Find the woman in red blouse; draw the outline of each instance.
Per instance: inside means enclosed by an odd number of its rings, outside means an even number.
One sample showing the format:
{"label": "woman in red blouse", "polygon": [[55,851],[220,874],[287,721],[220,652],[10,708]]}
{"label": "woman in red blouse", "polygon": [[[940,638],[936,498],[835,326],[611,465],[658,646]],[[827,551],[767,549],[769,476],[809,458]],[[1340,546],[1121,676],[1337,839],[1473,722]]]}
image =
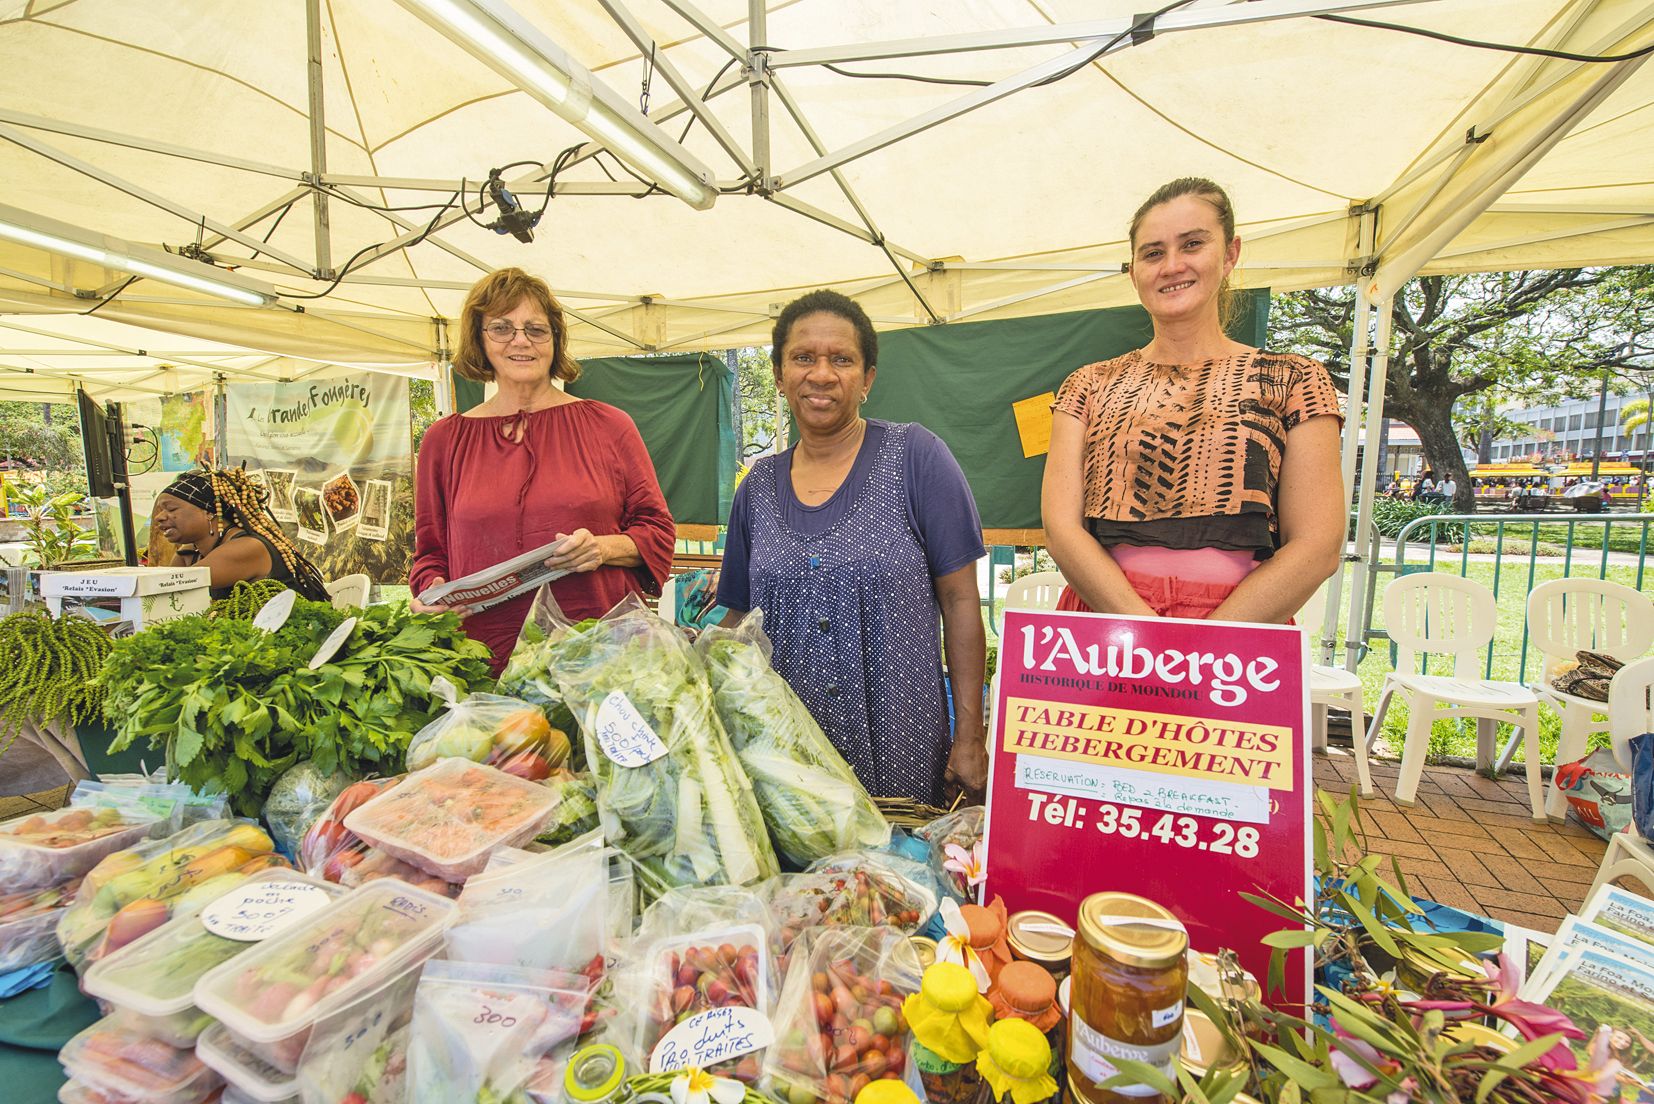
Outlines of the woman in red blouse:
{"label": "woman in red blouse", "polygon": [[[578,379],[580,368],[567,352],[567,325],[546,283],[514,267],[489,274],[470,290],[459,318],[455,370],[468,379],[496,383],[496,394],[476,408],[440,419],[424,434],[417,460],[414,562],[409,576],[412,592],[492,566],[555,539],[570,538],[547,565],[571,572],[550,585],[562,611],[573,620],[602,615],[629,592],[657,593],[670,568],[676,533],[649,456],[631,418],[613,406],[568,395],[558,384]],[[468,634],[491,647],[495,675],[503,668],[532,603],[532,592],[477,613],[461,608]],[[423,613],[445,609],[415,601],[412,606]]]}
{"label": "woman in red blouse", "polygon": [[1229,197],[1212,181],[1185,177],[1161,188],[1138,209],[1129,231],[1132,283],[1153,324],[1153,339],[1144,348],[1075,370],[1057,393],[1041,506],[1051,553],[1068,583],[1058,608],[1134,615],[1286,623],[1339,564],[1345,537],[1345,501],[1339,469],[1340,412],[1337,394],[1324,367],[1310,358],[1250,348],[1227,337],[1222,318],[1240,248]]}

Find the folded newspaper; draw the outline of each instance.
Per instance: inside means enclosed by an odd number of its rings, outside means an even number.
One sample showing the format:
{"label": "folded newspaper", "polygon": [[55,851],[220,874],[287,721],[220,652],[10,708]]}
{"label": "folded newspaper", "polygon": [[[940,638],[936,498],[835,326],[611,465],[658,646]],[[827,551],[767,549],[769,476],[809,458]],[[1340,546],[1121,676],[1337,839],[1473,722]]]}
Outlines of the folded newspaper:
{"label": "folded newspaper", "polygon": [[565,538],[561,538],[508,560],[457,579],[428,587],[417,596],[421,603],[468,607],[472,611],[487,609],[563,576],[569,572],[546,567],[545,561],[562,549]]}

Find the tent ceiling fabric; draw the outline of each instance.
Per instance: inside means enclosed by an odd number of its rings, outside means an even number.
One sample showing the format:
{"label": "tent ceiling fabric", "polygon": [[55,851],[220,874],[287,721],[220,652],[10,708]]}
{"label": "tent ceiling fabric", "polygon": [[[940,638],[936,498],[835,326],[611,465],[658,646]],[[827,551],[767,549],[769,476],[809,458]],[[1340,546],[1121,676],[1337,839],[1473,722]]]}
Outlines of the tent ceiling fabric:
{"label": "tent ceiling fabric", "polygon": [[[466,179],[471,199],[491,168],[525,160],[541,166],[587,138],[392,0],[296,0],[227,5],[191,0],[0,0],[0,192],[6,204],[100,234],[174,250],[195,245],[285,295],[276,306],[252,309],[145,278],[83,318],[126,274],[0,240],[0,398],[64,393],[78,382],[109,398],[224,377],[284,377],[344,367],[429,375],[439,340],[434,319],[456,315],[466,287],[489,268],[516,264],[545,277],[574,312],[577,355],[718,348],[766,341],[774,309],[801,290],[831,284],[857,297],[882,328],[1018,316],[1131,303],[1123,231],[1138,201],[1176,175],[1208,175],[1230,189],[1243,225],[1243,285],[1288,289],[1372,279],[1375,292],[1416,272],[1624,263],[1654,259],[1654,66],[1526,57],[1305,16],[1317,7],[1474,38],[1593,54],[1630,52],[1654,42],[1654,11],[1646,0],[1503,0],[1494,19],[1485,0],[1331,4],[1198,0],[1167,16],[1155,38],[847,161],[834,174],[807,170],[819,155],[792,108],[831,152],[979,91],[976,87],[844,78],[798,53],[836,46],[1132,19],[1142,0],[975,0],[937,5],[866,0],[770,2],[761,44],[770,47],[768,195],[733,192],[702,213],[667,195],[590,194],[634,183],[607,155],[568,166],[531,246],[449,214],[429,239],[371,260],[333,289],[314,275],[378,243],[419,232]],[[603,4],[627,10],[656,44],[649,111],[676,138],[688,121],[661,71],[680,72],[747,155],[753,153],[753,93],[726,46],[744,52],[753,40],[745,0],[510,0],[513,7],[629,101],[636,101],[645,67],[640,52]],[[995,82],[1071,54],[1092,39],[837,63],[846,70]],[[307,6],[319,19],[329,264],[318,267],[307,61]],[[684,145],[728,187],[742,183],[742,166],[696,121]],[[1358,208],[1377,203],[1377,248],[1357,246]],[[685,18],[702,14],[719,42]],[[380,213],[361,204],[427,209]],[[1175,31],[1179,18],[1215,25]],[[373,186],[413,180],[430,189]]]}

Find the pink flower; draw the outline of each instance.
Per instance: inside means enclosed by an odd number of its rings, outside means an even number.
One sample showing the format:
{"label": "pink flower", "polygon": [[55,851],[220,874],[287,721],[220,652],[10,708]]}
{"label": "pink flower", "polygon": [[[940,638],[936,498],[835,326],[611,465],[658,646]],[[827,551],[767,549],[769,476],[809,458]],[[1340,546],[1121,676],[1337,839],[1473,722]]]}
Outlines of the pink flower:
{"label": "pink flower", "polygon": [[977,840],[969,851],[954,842],[944,845],[944,852],[947,857],[943,864],[943,869],[960,876],[969,888],[981,887],[986,878],[986,859],[983,841]]}
{"label": "pink flower", "polygon": [[1378,1076],[1373,1070],[1389,1071],[1399,1069],[1399,1063],[1385,1057],[1372,1045],[1348,1035],[1335,1019],[1333,1025],[1337,1041],[1330,1051],[1331,1066],[1348,1087],[1357,1090],[1365,1090],[1377,1082]]}
{"label": "pink flower", "polygon": [[1418,1087],[1417,1079],[1408,1077],[1403,1080],[1401,1087],[1387,1095],[1385,1104],[1410,1104],[1414,1092]]}
{"label": "pink flower", "polygon": [[[1495,984],[1492,999],[1484,1011],[1513,1025],[1524,1038],[1529,1041],[1559,1032],[1565,1039],[1584,1039],[1587,1034],[1575,1026],[1569,1017],[1547,1006],[1516,998],[1519,981],[1518,971],[1507,955],[1500,953],[1497,964],[1483,963],[1489,979]],[[1578,1064],[1566,1042],[1560,1041],[1537,1061],[1542,1068],[1558,1071],[1573,1070]]]}

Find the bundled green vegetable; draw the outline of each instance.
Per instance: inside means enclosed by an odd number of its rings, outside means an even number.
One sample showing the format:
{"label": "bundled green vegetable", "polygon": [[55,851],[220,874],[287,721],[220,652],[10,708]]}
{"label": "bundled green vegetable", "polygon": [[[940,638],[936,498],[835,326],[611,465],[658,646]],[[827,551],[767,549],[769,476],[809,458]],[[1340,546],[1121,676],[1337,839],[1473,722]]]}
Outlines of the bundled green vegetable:
{"label": "bundled green vegetable", "polygon": [[238,813],[254,816],[280,774],[301,760],[311,760],[322,774],[399,770],[409,739],[444,707],[431,691],[432,679],[443,675],[461,691],[487,685],[487,648],[465,637],[453,615],[412,615],[405,606],[375,606],[362,611],[348,641],[330,661],[313,670],[307,666],[322,642],[346,616],[329,604],[299,599],[285,625],[268,634],[241,620],[190,616],[167,621],[119,642],[104,666],[105,715],[117,731],[110,749],[119,752],[141,738],[165,750],[168,778],[182,780],[197,791],[229,794]]}
{"label": "bundled green vegetable", "polygon": [[[566,701],[579,717],[603,823],[608,836],[650,872],[671,885],[746,884],[777,874],[777,865],[756,800],[713,707],[706,674],[697,656],[677,630],[630,596],[598,622],[553,633],[552,669]],[[543,590],[529,618],[543,630],[555,622],[555,606]]]}
{"label": "bundled green vegetable", "polygon": [[0,756],[4,753],[25,723],[43,726],[58,722],[81,723],[97,716],[104,692],[95,680],[113,642],[94,621],[74,614],[55,618],[43,612],[21,612],[0,619],[0,668],[7,676],[0,680]]}
{"label": "bundled green vegetable", "polygon": [[275,578],[253,581],[241,580],[234,584],[229,595],[210,604],[208,616],[251,621],[263,606],[278,594],[290,588]]}
{"label": "bundled green vegetable", "polygon": [[772,645],[762,629],[762,610],[754,610],[735,629],[711,628],[702,634],[697,644],[708,671],[716,708],[754,789],[764,820],[779,854],[800,868],[843,849],[879,849],[889,842],[891,827],[795,692],[770,664]]}

